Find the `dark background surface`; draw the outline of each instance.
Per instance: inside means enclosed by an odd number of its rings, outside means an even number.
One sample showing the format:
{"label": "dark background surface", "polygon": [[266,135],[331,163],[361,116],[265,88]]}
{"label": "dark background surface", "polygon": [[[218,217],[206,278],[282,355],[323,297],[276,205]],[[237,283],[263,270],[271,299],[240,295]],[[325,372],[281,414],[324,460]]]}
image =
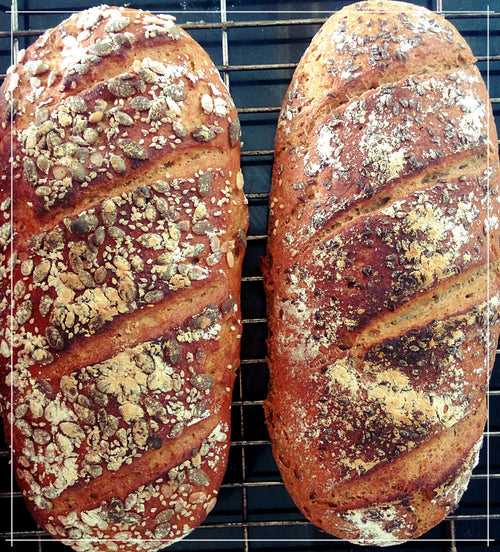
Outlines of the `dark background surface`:
{"label": "dark background surface", "polygon": [[[267,213],[267,198],[254,195],[269,191],[272,156],[250,154],[256,150],[272,149],[278,112],[240,113],[245,153],[242,158],[246,192],[249,196],[251,218],[250,231],[242,288],[242,304],[244,317],[249,320],[243,332],[241,381],[236,384],[233,411],[233,443],[228,470],[217,506],[203,525],[183,541],[174,545],[172,550],[184,551],[225,550],[231,551],[260,550],[291,552],[363,550],[342,541],[335,541],[306,522],[289,497],[282,484],[271,454],[261,406],[267,388],[267,367],[264,361],[266,323],[251,320],[265,318],[265,304],[258,260],[264,254]],[[453,530],[457,539],[484,539],[487,534],[486,441],[471,483],[451,521],[446,521],[417,541],[399,546],[397,550],[403,552],[431,551],[472,552],[487,550],[484,542],[448,542]],[[320,24],[228,28],[229,65],[247,65],[297,63]],[[294,69],[228,71],[232,95],[238,108],[279,107]],[[282,2],[239,0],[227,2],[228,21],[309,19],[324,17],[351,1],[298,1]],[[500,368],[497,355],[497,368],[491,380],[489,449],[490,455],[490,537],[500,539]],[[36,13],[20,13],[19,29],[43,29],[55,25],[74,11],[101,4],[86,0],[18,0],[19,11],[32,10]],[[442,7],[469,43],[477,56],[487,56],[486,19],[485,15],[464,17],[464,12],[486,10],[488,2],[481,0],[443,0]],[[149,0],[127,3],[132,7],[175,13],[179,22],[196,21],[220,21],[220,3],[214,0],[185,1]],[[36,542],[38,538],[46,538],[36,527],[18,494],[14,496],[14,529],[16,538],[32,538],[35,542],[17,542],[13,549],[22,552],[60,552],[68,549],[56,542]],[[489,7],[498,14],[490,19],[490,89],[497,125],[500,117],[500,0],[490,0]],[[10,529],[9,503],[10,473],[7,454],[2,443],[0,454],[0,536],[6,537]],[[10,62],[10,38],[1,35],[2,31],[10,31],[10,0],[0,0],[0,73],[4,73]],[[222,29],[192,30],[191,35],[204,46],[218,65],[222,64]],[[436,0],[420,0],[413,3],[437,10]],[[34,42],[36,37],[20,38],[20,49]],[[486,61],[480,61],[479,66],[486,79]],[[38,13],[49,10],[68,12],[64,14]],[[0,551],[9,549],[9,544],[0,542]],[[432,542],[423,539],[445,539]],[[366,551],[378,549],[365,546]]]}

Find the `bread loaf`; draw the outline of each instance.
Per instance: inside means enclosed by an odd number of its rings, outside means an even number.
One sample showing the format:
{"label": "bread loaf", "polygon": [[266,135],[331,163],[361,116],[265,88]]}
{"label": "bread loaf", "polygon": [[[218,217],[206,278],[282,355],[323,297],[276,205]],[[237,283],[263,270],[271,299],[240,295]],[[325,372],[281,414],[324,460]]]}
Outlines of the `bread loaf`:
{"label": "bread loaf", "polygon": [[1,180],[2,310],[2,396],[7,441],[13,443],[17,481],[38,525],[78,551],[156,550],[188,534],[213,509],[228,457],[232,383],[238,366],[240,333],[239,286],[248,217],[239,160],[240,132],[236,109],[215,67],[203,49],[168,16],[102,5],[74,15],[19,53],[19,63],[9,69],[0,98],[2,166],[13,168]]}
{"label": "bread loaf", "polygon": [[487,91],[470,49],[452,25],[427,9],[400,2],[370,0],[350,5],[332,16],[317,34],[299,63],[282,108],[277,135],[271,199],[268,253],[264,266],[269,316],[270,389],[265,408],[274,454],[289,493],[307,518],[323,530],[356,543],[389,545],[422,535],[456,507],[477,461],[486,417],[486,389],[498,339],[499,283],[498,173],[497,137]]}

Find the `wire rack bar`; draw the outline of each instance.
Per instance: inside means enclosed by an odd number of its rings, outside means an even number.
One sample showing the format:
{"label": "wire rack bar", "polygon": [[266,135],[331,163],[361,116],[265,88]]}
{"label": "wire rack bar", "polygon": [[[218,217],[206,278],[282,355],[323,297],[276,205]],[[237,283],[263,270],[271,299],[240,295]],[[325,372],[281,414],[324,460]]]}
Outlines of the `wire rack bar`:
{"label": "wire rack bar", "polygon": [[263,281],[263,276],[257,275],[259,276],[243,276],[242,278],[242,282],[259,282]]}
{"label": "wire rack bar", "polygon": [[[278,70],[295,69],[299,63],[295,62],[292,62],[290,63],[253,64],[232,65],[228,64],[216,65],[217,69],[222,72],[260,71],[267,70]],[[37,36],[43,34],[43,31],[20,31],[13,33],[14,38]],[[487,56],[483,55],[477,55],[476,57],[477,61],[482,62],[488,61],[493,62],[500,61],[500,55],[491,55]],[[5,38],[10,38],[10,32],[6,31],[0,31],[0,39]],[[0,77],[4,77],[6,74],[0,74]]]}
{"label": "wire rack bar", "polygon": [[[280,480],[265,480],[261,481],[248,481],[224,483],[220,487],[229,489],[236,488],[251,488],[274,487],[284,487],[284,483]],[[474,480],[499,479],[500,481],[500,473],[485,474],[472,474],[471,479]],[[12,498],[19,499],[24,495],[19,491],[15,491],[14,493],[6,492],[0,492],[0,500]]]}
{"label": "wire rack bar", "polygon": [[[305,520],[267,520],[265,521],[231,522],[215,523],[205,523],[200,526],[206,529],[226,529],[231,528],[235,529],[244,528],[278,527],[297,526],[312,526],[311,523]],[[40,530],[32,531],[17,531],[13,533],[14,541],[42,537],[50,538],[50,535]],[[483,520],[487,519],[486,514],[474,514],[462,515],[458,514],[446,517],[447,520],[460,521],[470,521]],[[10,533],[0,533],[0,539],[12,537]],[[490,520],[500,519],[500,514],[490,514]],[[329,539],[334,539],[334,537],[328,536]],[[414,541],[418,542],[419,538]]]}
{"label": "wire rack bar", "polygon": [[267,235],[265,234],[257,234],[255,235],[251,235],[247,236],[247,241],[261,241],[267,239]]}
{"label": "wire rack bar", "polygon": [[[302,519],[292,519],[288,520],[276,520],[254,521],[239,522],[207,523],[202,524],[201,527],[208,529],[241,528],[250,528],[271,527],[282,526],[280,527],[293,526],[311,526],[312,524],[306,520]],[[453,514],[446,517],[447,520],[462,521],[466,521],[487,520],[487,514]],[[48,534],[40,530],[32,530],[30,531],[17,531],[13,533],[14,540],[35,538],[40,537],[48,537]],[[500,514],[489,514],[490,520],[500,520]],[[0,538],[10,538],[11,533],[0,533]],[[418,542],[419,538],[414,540]]]}
{"label": "wire rack bar", "polygon": [[[254,71],[277,70],[282,70],[295,69],[299,63],[296,62],[289,63],[255,64],[232,65],[228,64],[216,65],[217,69],[222,72],[235,72]],[[38,36],[44,33],[41,31],[20,31],[13,34],[14,38]],[[487,56],[479,55],[475,58],[480,62],[493,62],[500,61],[500,55],[491,55]],[[279,111],[280,108],[272,107],[265,107],[261,108],[241,108],[249,111],[241,111],[250,113],[255,112],[254,109],[263,109],[267,111]],[[10,32],[4,31],[0,31],[0,38],[10,38]],[[0,73],[0,78],[5,78],[5,73]],[[21,33],[29,33],[27,34],[19,34]]]}
{"label": "wire rack bar", "polygon": [[[323,12],[328,14],[328,16],[309,18],[302,18],[271,20],[248,20],[242,21],[230,20],[211,22],[190,22],[180,23],[179,26],[187,30],[221,29],[226,30],[237,28],[252,28],[290,26],[322,25],[336,10]],[[486,18],[488,12],[484,10],[454,11],[444,11],[440,10],[440,14],[446,18]],[[72,11],[58,10],[19,10],[18,15],[65,15],[69,16],[77,12]],[[19,32],[26,33],[38,33],[36,34],[24,34],[18,36],[37,36],[46,30],[27,30]],[[500,12],[496,11],[489,11],[489,17],[492,18],[500,17]],[[148,10],[154,13],[177,13],[176,11]],[[232,13],[245,14],[244,10]],[[5,13],[10,14],[9,9]],[[231,13],[229,10],[224,13]],[[187,12],[179,12],[184,14]]]}
{"label": "wire rack bar", "polygon": [[245,157],[257,157],[270,156],[274,156],[274,150],[270,149],[266,150],[245,150],[241,151],[241,155]]}
{"label": "wire rack bar", "polygon": [[[11,31],[15,32],[19,30],[20,23],[18,9],[18,4],[17,0],[11,0],[11,5],[12,9],[11,16]],[[14,65],[17,62],[19,51],[19,39],[12,35],[10,39],[11,53],[11,61]],[[10,494],[14,492],[14,477],[13,473],[14,455],[13,447],[11,445],[11,448],[8,452],[10,466],[9,473],[10,476],[9,487]],[[14,502],[12,497],[9,504],[9,527],[11,535],[10,538],[10,544],[13,548],[13,545],[14,519]],[[12,431],[13,429],[13,423],[11,420],[10,425]],[[12,135],[10,138],[10,143],[12,146]],[[11,304],[11,315],[12,313],[12,302]],[[11,169],[11,177],[12,175],[12,167]],[[12,279],[10,283],[12,287]],[[12,395],[13,391],[11,391],[11,399]],[[12,251],[12,244],[11,246],[11,253]],[[12,358],[11,360],[11,367],[12,365]]]}
{"label": "wire rack bar", "polygon": [[[229,49],[228,32],[226,27],[222,27],[221,39],[222,61],[225,66],[229,66]],[[242,484],[241,490],[242,519],[246,523],[248,515],[247,489]],[[241,466],[241,475],[242,483],[246,481],[247,473],[246,451],[243,445],[240,450]],[[243,439],[245,438],[244,405],[240,403],[239,408],[239,425],[240,433]],[[220,0],[220,21],[222,26],[227,20],[227,9],[226,0]],[[243,540],[244,544],[244,552],[249,552],[249,543],[248,526],[244,525],[242,529]],[[243,375],[241,368],[237,380],[241,399],[243,400],[243,383],[242,381]],[[228,89],[230,89],[230,83],[229,74],[226,70],[223,74],[224,81]]]}
{"label": "wire rack bar", "polygon": [[450,540],[451,540],[450,545],[450,549],[449,547],[450,552],[458,552],[457,549],[456,533],[455,520],[451,519],[452,520],[448,520],[448,525]]}
{"label": "wire rack bar", "polygon": [[[259,446],[269,446],[271,443],[269,439],[251,440],[231,440],[231,447],[246,447],[250,446],[254,447]],[[500,437],[500,431],[483,431],[483,437],[497,438]],[[6,458],[10,456],[10,452],[7,450],[0,450],[0,458]]]}
{"label": "wire rack bar", "polygon": [[[251,20],[243,21],[227,20],[215,22],[188,22],[179,24],[179,26],[187,30],[218,29],[225,31],[235,28],[257,28],[270,27],[293,26],[322,25],[329,17],[317,17],[315,18],[283,19],[277,20]],[[487,14],[492,18],[500,17],[500,11],[443,11],[441,8],[440,14],[448,18],[474,18],[481,17],[486,18]],[[45,11],[41,10],[25,10],[16,12],[22,15],[42,15],[46,14],[57,15],[70,15],[75,12],[60,10],[49,10]],[[47,29],[28,29],[26,30],[14,30],[14,37],[34,37],[39,36],[44,33]],[[0,38],[10,37],[10,31],[0,31]],[[163,11],[150,10],[154,13],[168,13]],[[331,15],[337,12],[327,12]],[[6,11],[7,15],[12,12]],[[236,12],[242,14],[245,12]]]}

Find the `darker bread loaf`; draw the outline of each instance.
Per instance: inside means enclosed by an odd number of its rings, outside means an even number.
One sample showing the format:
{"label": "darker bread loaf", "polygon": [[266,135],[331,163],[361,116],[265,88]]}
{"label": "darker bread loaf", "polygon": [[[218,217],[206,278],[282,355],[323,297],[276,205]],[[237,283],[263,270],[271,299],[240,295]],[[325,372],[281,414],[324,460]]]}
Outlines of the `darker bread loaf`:
{"label": "darker bread loaf", "polygon": [[422,535],[456,507],[477,461],[486,415],[485,392],[498,338],[499,282],[498,165],[497,138],[486,88],[467,44],[445,19],[423,8],[393,1],[368,1],[351,5],[332,16],[322,27],[299,63],[282,108],[276,142],[265,280],[268,295],[270,383],[266,414],[275,457],[290,495],[308,518],[324,530],[357,543],[387,545]]}
{"label": "darker bread loaf", "polygon": [[13,445],[17,481],[38,525],[79,551],[157,550],[198,526],[214,506],[226,464],[229,447],[231,389],[238,365],[240,332],[239,286],[247,219],[239,157],[240,131],[235,107],[208,54],[167,16],[103,5],[74,15],[42,36],[19,57],[19,63],[9,70],[0,95],[0,156],[4,167],[12,156],[12,171],[0,180],[2,268],[2,393],[6,435]]}

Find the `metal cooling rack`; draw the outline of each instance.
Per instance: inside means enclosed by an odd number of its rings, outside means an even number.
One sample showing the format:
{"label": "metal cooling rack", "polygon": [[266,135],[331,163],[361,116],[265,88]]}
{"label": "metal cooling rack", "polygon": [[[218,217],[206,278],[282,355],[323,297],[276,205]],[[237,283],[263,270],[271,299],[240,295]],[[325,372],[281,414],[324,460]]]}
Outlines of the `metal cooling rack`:
{"label": "metal cooling rack", "polygon": [[[242,283],[243,328],[241,370],[236,384],[233,405],[233,437],[228,472],[222,487],[217,507],[202,526],[186,539],[175,545],[174,550],[285,550],[304,551],[352,549],[350,544],[331,538],[315,528],[301,516],[288,497],[270,453],[270,444],[263,421],[262,406],[266,391],[267,377],[265,342],[266,328],[262,281],[258,259],[263,254],[267,237],[261,220],[250,233]],[[262,74],[287,71],[289,81],[297,64],[296,59],[278,63],[230,64],[232,33],[238,29],[254,29],[255,33],[264,28],[310,29],[310,35],[304,41],[304,46],[328,17],[316,17],[317,13],[296,12],[297,17],[282,19],[278,12],[262,12],[263,17],[255,20],[243,11],[231,11],[229,20],[225,0],[219,0],[211,13],[218,21],[187,22],[180,25],[191,32],[202,31],[208,33],[207,40],[219,41],[221,63],[217,65],[227,85],[235,73]],[[480,548],[474,548],[473,540],[485,538],[487,517],[492,528],[492,537],[500,537],[500,509],[493,491],[500,489],[500,459],[485,468],[483,459],[473,476],[469,488],[479,485],[488,487],[487,495],[492,505],[487,507],[484,498],[472,497],[472,508],[482,507],[482,512],[473,512],[461,507],[422,539],[398,547],[399,551],[444,550],[455,552],[466,550],[482,550],[486,543],[477,543]],[[10,452],[3,447],[0,452],[0,508],[7,510],[8,501],[14,501],[14,529],[12,534],[7,521],[0,525],[0,539],[14,539],[14,550],[43,552],[69,550],[58,543],[48,540],[44,532],[36,529],[25,508],[19,491],[11,492],[7,474]],[[243,149],[242,166],[245,174],[252,163],[266,168],[267,191],[253,191],[251,183],[245,187],[252,221],[257,208],[266,208],[269,192],[269,167],[272,163],[273,149]],[[0,15],[11,18],[11,31],[0,31],[0,41],[9,39],[15,56],[21,41],[28,39],[30,43],[45,30],[22,28],[23,15],[42,16],[50,12],[42,10],[19,11],[17,0],[13,0],[10,9],[0,7]],[[482,37],[486,40],[486,11],[477,10],[443,11],[443,0],[434,0],[432,8],[455,22],[477,20]],[[274,117],[272,135],[280,108],[277,104],[255,107],[237,107],[242,116],[243,139],[251,123],[246,116],[267,114]],[[500,408],[500,377],[494,376],[489,394],[491,405],[489,427],[500,428],[500,415],[492,401],[496,400]],[[500,77],[500,54],[476,55],[478,61],[492,66],[491,75]],[[485,435],[492,450],[500,443],[500,430],[488,430]],[[64,10],[51,11],[51,15],[60,15],[61,20],[72,12]],[[500,19],[500,9],[489,13],[490,21]],[[294,8],[302,2],[286,2],[287,8]],[[142,2],[134,2],[133,7],[150,8]],[[500,102],[500,97],[492,97],[494,110]],[[177,6],[169,6],[161,12],[172,13]],[[497,350],[496,365],[500,364],[500,350]],[[188,16],[201,19],[202,12]],[[18,527],[18,520],[31,527]],[[186,9],[186,2],[179,1],[180,7]],[[258,496],[259,500],[257,507],[252,504]]]}

